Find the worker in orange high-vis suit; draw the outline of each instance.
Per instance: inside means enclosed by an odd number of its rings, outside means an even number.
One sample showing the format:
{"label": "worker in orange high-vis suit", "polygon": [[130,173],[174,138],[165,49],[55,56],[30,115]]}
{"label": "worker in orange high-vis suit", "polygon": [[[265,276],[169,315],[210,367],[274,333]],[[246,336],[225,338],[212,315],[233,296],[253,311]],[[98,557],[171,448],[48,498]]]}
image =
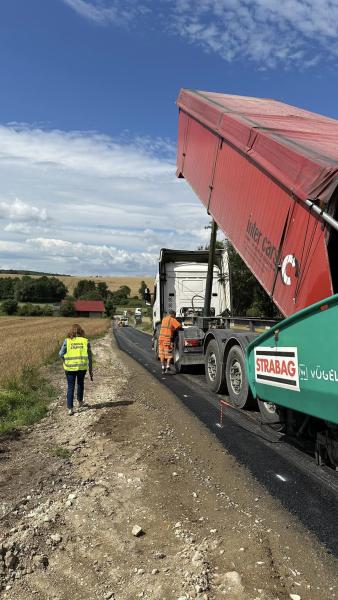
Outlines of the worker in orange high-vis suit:
{"label": "worker in orange high-vis suit", "polygon": [[175,318],[176,314],[174,310],[171,310],[162,320],[160,329],[158,345],[159,351],[159,356],[161,363],[162,372],[170,373],[170,363],[172,359],[173,355],[173,345],[175,333],[182,328],[181,323]]}

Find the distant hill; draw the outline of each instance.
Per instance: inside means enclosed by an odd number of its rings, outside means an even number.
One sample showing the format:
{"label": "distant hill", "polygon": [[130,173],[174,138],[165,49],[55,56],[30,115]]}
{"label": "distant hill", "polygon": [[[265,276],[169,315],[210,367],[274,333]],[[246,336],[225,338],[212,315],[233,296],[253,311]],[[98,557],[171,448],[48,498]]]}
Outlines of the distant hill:
{"label": "distant hill", "polygon": [[64,274],[54,273],[50,273],[35,271],[24,270],[4,269],[0,269],[0,274],[6,275],[24,275],[35,276],[66,277],[71,277],[70,275]]}

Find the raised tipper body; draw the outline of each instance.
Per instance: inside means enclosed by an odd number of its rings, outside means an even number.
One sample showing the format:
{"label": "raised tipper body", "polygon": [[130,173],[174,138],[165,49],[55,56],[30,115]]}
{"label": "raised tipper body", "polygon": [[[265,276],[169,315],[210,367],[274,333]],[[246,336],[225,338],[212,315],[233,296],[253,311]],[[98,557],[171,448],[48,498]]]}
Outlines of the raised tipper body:
{"label": "raised tipper body", "polygon": [[214,219],[284,315],[288,316],[338,291],[338,276],[336,266],[336,256],[338,251],[337,216],[338,153],[338,121],[273,100],[187,90],[182,89],[178,97],[179,119],[177,174],[187,180]]}
{"label": "raised tipper body", "polygon": [[225,324],[221,328],[206,332],[203,346],[207,384],[215,391],[227,391],[232,405],[244,409],[250,402],[250,391],[257,400],[264,422],[277,427],[283,427],[298,439],[303,436],[314,443],[318,462],[327,461],[338,467],[338,373],[338,338],[337,333],[338,311],[338,121],[273,100],[182,89],[178,98],[179,120],[177,160],[177,177],[185,177],[210,214],[286,318],[262,335],[246,335],[234,332]]}

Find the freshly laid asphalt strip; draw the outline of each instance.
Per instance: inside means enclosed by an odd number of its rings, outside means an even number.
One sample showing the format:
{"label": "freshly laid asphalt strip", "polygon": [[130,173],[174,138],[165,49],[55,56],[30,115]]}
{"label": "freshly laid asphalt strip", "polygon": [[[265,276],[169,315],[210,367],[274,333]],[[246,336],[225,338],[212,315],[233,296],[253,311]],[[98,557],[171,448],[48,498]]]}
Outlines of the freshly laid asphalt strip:
{"label": "freshly laid asphalt strip", "polygon": [[281,435],[274,432],[263,426],[248,413],[225,407],[223,414],[223,428],[219,426],[220,413],[219,406],[219,396],[209,391],[200,376],[171,374],[165,375],[161,374],[160,364],[155,358],[151,348],[151,340],[149,335],[130,327],[113,329],[119,348],[137,361],[173,393],[213,432],[223,445],[237,460],[248,468],[257,480],[310,530],[311,530],[333,555],[338,556],[338,530],[337,526],[338,492],[338,482],[337,473],[332,470],[316,466],[314,459],[293,446]]}

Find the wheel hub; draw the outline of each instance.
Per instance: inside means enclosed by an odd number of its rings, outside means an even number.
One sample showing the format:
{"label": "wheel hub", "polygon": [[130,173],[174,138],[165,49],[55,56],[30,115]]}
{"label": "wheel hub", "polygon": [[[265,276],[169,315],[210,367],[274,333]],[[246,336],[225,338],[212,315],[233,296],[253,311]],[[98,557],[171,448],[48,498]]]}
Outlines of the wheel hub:
{"label": "wheel hub", "polygon": [[242,388],[243,376],[241,366],[238,360],[234,360],[230,368],[230,382],[232,389],[235,394],[240,394]]}
{"label": "wheel hub", "polygon": [[207,367],[209,379],[212,381],[216,381],[217,371],[217,362],[216,357],[214,353],[210,353],[208,360]]}

